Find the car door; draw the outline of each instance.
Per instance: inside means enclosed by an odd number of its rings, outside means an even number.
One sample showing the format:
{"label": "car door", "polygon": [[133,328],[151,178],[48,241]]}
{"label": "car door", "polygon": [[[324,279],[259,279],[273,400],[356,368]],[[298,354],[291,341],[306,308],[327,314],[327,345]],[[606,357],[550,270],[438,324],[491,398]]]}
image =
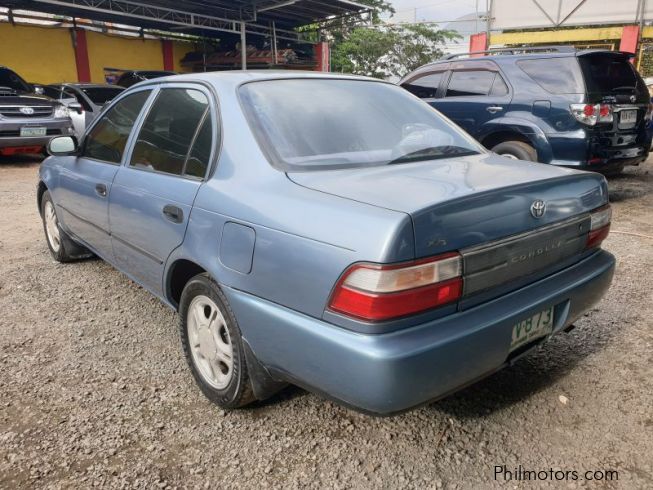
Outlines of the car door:
{"label": "car door", "polygon": [[477,62],[459,67],[452,70],[443,92],[443,97],[435,100],[433,105],[474,137],[489,120],[505,115],[511,102],[511,97],[509,87],[498,70],[488,63],[481,65]]}
{"label": "car door", "polygon": [[80,155],[76,158],[67,160],[60,172],[59,183],[59,205],[63,212],[62,221],[67,228],[99,255],[107,260],[112,261],[113,256],[110,235],[108,204],[114,178],[125,156],[125,149],[132,130],[152,90],[144,89],[130,93],[116,102],[90,130],[81,144]]}
{"label": "car door", "polygon": [[191,84],[164,84],[155,94],[132,142],[128,161],[119,169],[113,184],[109,207],[113,250],[118,266],[155,294],[161,293],[163,269],[167,258],[183,241],[194,199],[205,177],[213,144],[213,135],[217,134],[215,108],[211,95],[203,86]]}

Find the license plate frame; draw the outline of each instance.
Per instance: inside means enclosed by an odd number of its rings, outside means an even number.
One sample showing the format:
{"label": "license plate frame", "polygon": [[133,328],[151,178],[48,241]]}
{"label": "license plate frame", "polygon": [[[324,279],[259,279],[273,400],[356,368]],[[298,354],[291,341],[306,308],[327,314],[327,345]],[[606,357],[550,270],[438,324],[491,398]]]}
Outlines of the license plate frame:
{"label": "license plate frame", "polygon": [[636,124],[637,120],[637,109],[630,109],[628,110],[624,110],[620,111],[619,120],[619,125],[632,125]]}
{"label": "license plate frame", "polygon": [[512,330],[512,335],[510,347],[510,353],[537,339],[547,336],[553,332],[553,322],[554,310],[552,306],[542,311],[513,325]]}
{"label": "license plate frame", "polygon": [[47,128],[43,127],[35,127],[27,126],[20,128],[20,137],[43,137],[47,135]]}

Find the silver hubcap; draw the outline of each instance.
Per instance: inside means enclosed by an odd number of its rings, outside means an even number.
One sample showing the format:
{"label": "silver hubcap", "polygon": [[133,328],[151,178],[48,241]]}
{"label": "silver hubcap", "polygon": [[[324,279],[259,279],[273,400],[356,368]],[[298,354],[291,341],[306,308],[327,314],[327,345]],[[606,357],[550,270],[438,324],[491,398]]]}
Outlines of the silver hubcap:
{"label": "silver hubcap", "polygon": [[54,252],[58,252],[61,246],[60,237],[60,233],[58,225],[58,222],[54,207],[51,201],[47,201],[44,210],[44,216],[47,239]]}
{"label": "silver hubcap", "polygon": [[204,381],[214,388],[223,389],[227,387],[232,377],[233,371],[233,348],[224,317],[214,301],[204,295],[199,295],[192,300],[187,313],[187,325],[190,348],[193,361]]}
{"label": "silver hubcap", "polygon": [[503,153],[499,155],[509,159],[513,159],[518,160],[518,158],[514,155],[507,153]]}

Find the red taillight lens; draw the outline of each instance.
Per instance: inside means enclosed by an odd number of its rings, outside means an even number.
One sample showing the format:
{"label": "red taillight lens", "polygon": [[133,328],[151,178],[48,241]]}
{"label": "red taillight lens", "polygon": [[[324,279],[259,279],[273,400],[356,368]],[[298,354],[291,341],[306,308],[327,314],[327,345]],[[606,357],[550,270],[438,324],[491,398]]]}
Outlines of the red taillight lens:
{"label": "red taillight lens", "polygon": [[572,113],[577,120],[582,123],[590,126],[594,126],[598,123],[608,123],[613,122],[613,113],[612,106],[608,104],[571,104],[570,108]]}
{"label": "red taillight lens", "polygon": [[591,223],[590,230],[587,241],[586,248],[592,248],[599,247],[609,234],[612,212],[611,207],[608,205],[606,206],[594,211],[590,214],[591,218]]}
{"label": "red taillight lens", "polygon": [[456,301],[462,295],[462,261],[459,254],[447,254],[429,259],[394,265],[364,264],[357,264],[349,268],[338,283],[331,297],[329,308],[333,311],[368,321],[383,321],[421,312]]}

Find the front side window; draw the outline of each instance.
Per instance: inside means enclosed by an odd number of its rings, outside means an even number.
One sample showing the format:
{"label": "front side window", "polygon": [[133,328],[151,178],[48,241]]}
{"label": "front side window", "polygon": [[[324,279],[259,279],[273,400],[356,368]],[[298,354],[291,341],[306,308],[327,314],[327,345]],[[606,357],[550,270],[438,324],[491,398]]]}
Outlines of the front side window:
{"label": "front side window", "polygon": [[[186,163],[190,156],[192,144],[199,139],[198,145],[206,145],[207,134],[198,131],[208,112],[209,104],[208,98],[199,90],[175,88],[161,90],[150,110],[144,122],[137,139],[132,153],[130,165],[139,168],[176,175],[184,174]],[[201,154],[193,156],[192,170],[198,172],[196,160],[203,158],[202,150],[198,150]],[[209,148],[210,146],[210,128],[209,130]]]}
{"label": "front side window", "polygon": [[413,97],[402,88],[387,83],[356,80],[305,78],[262,81],[244,84],[240,89],[241,100],[250,125],[261,147],[275,166],[283,170],[320,170],[396,164],[461,156],[484,152],[481,146],[427,104]]}
{"label": "front side window", "polygon": [[483,96],[489,94],[495,78],[495,73],[490,71],[480,70],[475,71],[457,71],[452,74],[446,93],[446,97],[477,96]]}
{"label": "front side window", "polygon": [[121,162],[126,144],[133,126],[151,91],[147,90],[134,93],[117,102],[99,121],[91,130],[85,138],[83,156],[85,157],[117,164]]}
{"label": "front side window", "polygon": [[420,98],[435,98],[437,93],[438,88],[442,79],[443,73],[439,72],[425,75],[411,81],[402,85],[402,87]]}

